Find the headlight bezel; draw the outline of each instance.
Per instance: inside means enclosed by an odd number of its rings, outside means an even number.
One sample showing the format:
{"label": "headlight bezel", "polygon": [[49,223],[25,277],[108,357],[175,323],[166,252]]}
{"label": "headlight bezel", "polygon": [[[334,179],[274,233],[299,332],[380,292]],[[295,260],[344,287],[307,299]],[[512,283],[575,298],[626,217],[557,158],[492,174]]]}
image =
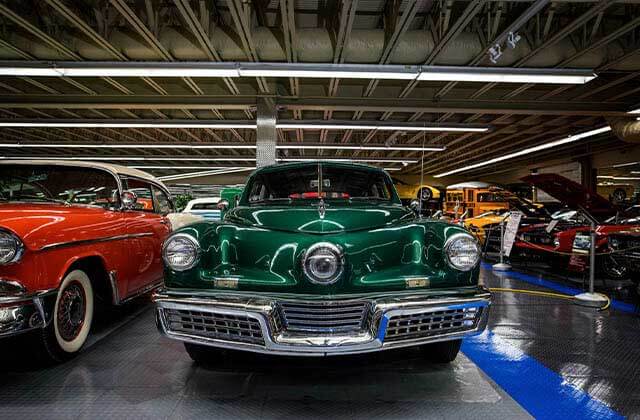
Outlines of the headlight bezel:
{"label": "headlight bezel", "polygon": [[[345,258],[344,253],[341,247],[335,244],[328,242],[318,242],[306,249],[301,259],[303,272],[305,276],[311,283],[319,285],[330,285],[336,283],[343,275],[345,268]],[[313,275],[307,264],[313,254],[323,248],[329,249],[335,258],[336,258],[338,267],[331,275],[328,280],[320,279]]]}
{"label": "headlight bezel", "polygon": [[[465,233],[460,232],[452,235],[446,240],[443,249],[444,257],[448,265],[452,268],[458,271],[467,272],[472,270],[477,267],[480,261],[481,257],[481,249],[478,242],[471,234]],[[456,241],[460,240],[463,239],[470,240],[475,246],[476,252],[475,262],[467,267],[462,267],[457,265],[452,262],[450,254],[450,250]]]}
{"label": "headlight bezel", "polygon": [[14,253],[11,258],[4,261],[0,258],[0,266],[14,264],[21,260],[25,250],[24,244],[20,238],[16,234],[11,231],[3,229],[0,229],[0,235],[5,235],[12,239],[16,245]]}
{"label": "headlight bezel", "polygon": [[[198,240],[193,236],[187,233],[181,233],[176,233],[167,238],[164,243],[162,247],[162,258],[166,266],[170,269],[177,272],[182,272],[190,270],[196,266],[197,266],[200,261],[202,250]],[[183,266],[177,266],[171,263],[167,256],[167,250],[172,241],[177,239],[181,239],[186,240],[192,244],[195,250],[195,255],[191,263],[187,265]]]}

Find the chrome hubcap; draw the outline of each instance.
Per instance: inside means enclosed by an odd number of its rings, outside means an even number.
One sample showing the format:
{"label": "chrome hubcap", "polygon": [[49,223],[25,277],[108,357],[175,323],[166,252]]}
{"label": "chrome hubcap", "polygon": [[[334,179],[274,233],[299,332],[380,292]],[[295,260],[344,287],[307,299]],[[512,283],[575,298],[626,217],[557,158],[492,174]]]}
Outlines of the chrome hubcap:
{"label": "chrome hubcap", "polygon": [[57,317],[57,325],[60,336],[66,341],[73,341],[80,333],[84,324],[86,309],[86,300],[84,290],[80,284],[74,281],[68,285],[62,293],[58,306]]}

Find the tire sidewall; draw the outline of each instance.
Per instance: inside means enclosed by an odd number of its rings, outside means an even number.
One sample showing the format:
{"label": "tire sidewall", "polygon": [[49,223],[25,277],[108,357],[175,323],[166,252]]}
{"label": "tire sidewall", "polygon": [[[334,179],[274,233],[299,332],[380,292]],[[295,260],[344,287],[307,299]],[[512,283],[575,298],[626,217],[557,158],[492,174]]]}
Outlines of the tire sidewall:
{"label": "tire sidewall", "polygon": [[[59,288],[55,303],[52,322],[55,341],[60,350],[64,354],[73,354],[78,352],[82,347],[86,341],[91,327],[94,310],[94,295],[90,280],[86,273],[81,270],[73,270],[65,276]],[[58,313],[59,303],[63,292],[68,286],[74,282],[80,285],[83,290],[85,298],[85,316],[82,328],[77,336],[72,341],[67,341],[62,338],[58,330]]]}

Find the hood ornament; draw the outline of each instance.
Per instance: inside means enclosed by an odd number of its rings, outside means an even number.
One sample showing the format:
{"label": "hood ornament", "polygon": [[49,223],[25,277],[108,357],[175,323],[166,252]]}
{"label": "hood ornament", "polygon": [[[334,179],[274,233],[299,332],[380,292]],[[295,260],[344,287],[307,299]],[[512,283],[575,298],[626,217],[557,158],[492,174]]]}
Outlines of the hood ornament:
{"label": "hood ornament", "polygon": [[319,202],[318,203],[318,211],[320,219],[323,219],[325,215],[326,209],[325,204],[323,198],[320,198]]}

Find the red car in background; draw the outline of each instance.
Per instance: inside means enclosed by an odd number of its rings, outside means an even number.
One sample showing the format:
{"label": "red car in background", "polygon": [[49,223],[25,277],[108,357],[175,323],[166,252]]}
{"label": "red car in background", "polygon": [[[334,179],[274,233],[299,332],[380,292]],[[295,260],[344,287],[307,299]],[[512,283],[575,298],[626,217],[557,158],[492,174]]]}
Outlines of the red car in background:
{"label": "red car in background", "polygon": [[27,332],[39,336],[39,353],[48,361],[61,361],[75,355],[86,341],[93,318],[96,300],[101,300],[117,305],[161,285],[163,278],[161,244],[172,229],[167,216],[174,209],[166,187],[149,174],[121,166],[92,163],[49,161],[2,161],[0,165],[0,338]]}
{"label": "red car in background", "polygon": [[639,225],[640,221],[638,209],[634,207],[626,210],[621,210],[596,193],[588,190],[581,185],[561,176],[553,174],[543,174],[524,177],[523,181],[530,183],[567,205],[567,209],[554,213],[551,223],[539,224],[520,228],[514,246],[514,251],[519,257],[534,256],[541,257],[550,262],[554,268],[578,272],[588,271],[588,255],[591,241],[590,234],[592,218],[597,222],[596,231],[597,238],[596,249],[598,256],[596,265],[602,274],[612,279],[625,279],[629,274],[628,270],[609,254],[610,250],[608,240],[609,234],[628,230]]}

